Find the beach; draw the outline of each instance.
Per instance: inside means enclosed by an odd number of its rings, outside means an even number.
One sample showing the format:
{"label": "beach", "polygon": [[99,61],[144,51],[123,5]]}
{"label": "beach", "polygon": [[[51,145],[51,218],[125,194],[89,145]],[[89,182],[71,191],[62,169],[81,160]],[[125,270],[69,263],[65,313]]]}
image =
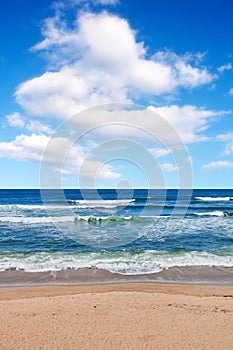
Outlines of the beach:
{"label": "beach", "polygon": [[16,349],[20,350],[35,349],[51,350],[104,349],[216,349],[232,350],[233,346],[233,286],[182,284],[136,283],[118,283],[113,284],[54,286],[32,286],[0,287],[0,350]]}
{"label": "beach", "polygon": [[100,190],[101,199],[90,190],[83,191],[70,189],[64,192],[65,197],[62,201],[55,190],[48,191],[48,201],[44,202],[39,190],[0,190],[0,350],[121,350],[167,349],[178,350],[195,350],[200,349],[233,350],[233,344],[233,206],[233,190],[194,190],[190,196],[190,191],[167,190],[165,199],[160,191],[135,190],[133,194],[128,190],[123,190],[119,193],[112,189]]}

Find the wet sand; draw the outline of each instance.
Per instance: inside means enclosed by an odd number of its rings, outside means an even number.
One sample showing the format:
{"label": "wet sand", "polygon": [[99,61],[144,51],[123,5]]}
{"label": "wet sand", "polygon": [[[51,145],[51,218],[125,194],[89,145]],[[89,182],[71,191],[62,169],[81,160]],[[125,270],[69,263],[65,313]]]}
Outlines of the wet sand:
{"label": "wet sand", "polygon": [[0,287],[0,350],[14,349],[21,350],[35,349],[58,350],[74,350],[85,349],[89,350],[118,349],[136,350],[147,349],[190,349],[214,349],[233,350],[233,286],[164,284],[150,283],[121,283],[116,284],[106,284],[78,286],[38,286]]}

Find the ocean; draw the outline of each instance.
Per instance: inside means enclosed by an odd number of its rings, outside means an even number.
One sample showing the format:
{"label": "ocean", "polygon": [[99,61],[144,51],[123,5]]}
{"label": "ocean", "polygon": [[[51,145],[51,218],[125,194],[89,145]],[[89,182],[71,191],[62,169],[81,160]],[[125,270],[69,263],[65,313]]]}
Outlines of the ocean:
{"label": "ocean", "polygon": [[233,190],[226,189],[209,190],[144,190],[140,189],[130,190],[64,190],[64,198],[55,190],[48,190],[43,193],[38,190],[2,190],[0,196],[0,285],[43,284],[73,284],[136,281],[149,281],[173,283],[202,283],[233,284]]}

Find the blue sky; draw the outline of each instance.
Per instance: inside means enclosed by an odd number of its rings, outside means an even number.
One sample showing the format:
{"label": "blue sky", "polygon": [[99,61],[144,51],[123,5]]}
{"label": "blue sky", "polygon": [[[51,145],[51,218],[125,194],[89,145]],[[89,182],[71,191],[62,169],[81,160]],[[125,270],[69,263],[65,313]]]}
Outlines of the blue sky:
{"label": "blue sky", "polygon": [[[192,0],[181,2],[171,0],[142,2],[129,0],[77,0],[55,1],[42,0],[35,2],[27,0],[20,2],[13,0],[1,4],[0,19],[1,45],[0,49],[1,99],[0,134],[0,188],[39,188],[40,167],[43,151],[56,128],[74,114],[103,103],[136,103],[159,114],[177,131],[189,153],[193,171],[193,187],[198,188],[232,188],[233,169],[233,47],[232,42],[233,24],[232,20],[233,6],[231,0],[213,1]],[[90,134],[79,144],[75,144],[67,160],[63,174],[63,184],[67,187],[79,186],[76,175],[84,159],[88,157],[89,177],[93,176],[93,172],[99,165],[96,187],[116,187],[125,181],[136,187],[145,187],[142,175],[132,163],[117,159],[105,164],[93,156],[95,147],[108,136],[102,132],[101,137]],[[157,146],[142,140],[162,169],[167,187],[178,187],[179,164],[174,164],[172,157]]]}

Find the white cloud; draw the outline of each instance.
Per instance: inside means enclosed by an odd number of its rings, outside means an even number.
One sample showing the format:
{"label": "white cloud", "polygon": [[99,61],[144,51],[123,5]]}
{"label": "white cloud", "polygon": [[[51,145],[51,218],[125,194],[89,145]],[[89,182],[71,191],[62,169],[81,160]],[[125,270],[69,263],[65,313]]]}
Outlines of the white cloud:
{"label": "white cloud", "polygon": [[233,95],[233,89],[232,87],[229,91],[230,94]]}
{"label": "white cloud", "polygon": [[214,79],[218,77],[216,75],[212,75],[208,72],[207,68],[201,66],[201,62],[205,54],[199,53],[193,54],[187,53],[182,56],[180,56],[175,53],[171,51],[159,51],[153,56],[155,60],[163,64],[167,64],[173,68],[173,75],[176,82],[177,86],[181,86],[190,88],[193,88],[201,85],[210,83]]}
{"label": "white cloud", "polygon": [[221,134],[219,135],[215,138],[219,141],[226,142],[225,151],[224,149],[224,154],[230,156],[228,155],[233,155],[233,133],[229,132],[231,133]]}
{"label": "white cloud", "polygon": [[23,117],[19,114],[21,113],[16,112],[11,114],[10,114],[6,116],[7,121],[10,127],[11,126],[16,127],[20,127],[20,128],[24,126],[25,124]]}
{"label": "white cloud", "polygon": [[233,168],[233,162],[227,161],[214,161],[216,162],[211,162],[202,166],[202,171],[206,172],[210,171],[226,169]]}
{"label": "white cloud", "polygon": [[171,153],[176,152],[178,146],[182,143],[189,143],[209,140],[204,133],[208,127],[222,115],[228,113],[223,111],[213,111],[191,105],[187,105],[181,106],[175,105],[159,107],[147,107],[149,108],[135,110],[135,108],[130,109],[129,105],[125,110],[124,105],[113,104],[111,108],[100,107],[84,111],[73,118],[69,119],[64,123],[69,126],[71,130],[77,130],[80,134],[84,133],[91,140],[98,143],[103,142],[111,138],[116,139],[116,138],[133,140],[140,144],[144,144],[155,157],[161,157]]}
{"label": "white cloud", "polygon": [[12,159],[21,160],[27,160],[40,161],[43,152],[50,138],[44,135],[39,135],[33,134],[29,136],[24,134],[22,134],[18,136],[13,141],[9,142],[0,142],[0,157],[4,157]]}
{"label": "white cloud", "polygon": [[218,72],[222,73],[223,72],[227,70],[228,71],[233,69],[233,67],[231,63],[227,63],[227,64],[221,66],[217,68]]}
{"label": "white cloud", "polygon": [[143,42],[138,42],[135,31],[131,28],[126,20],[106,12],[98,14],[88,13],[81,13],[71,29],[66,22],[57,16],[46,20],[42,29],[44,40],[34,46],[32,50],[43,52],[52,70],[21,84],[16,91],[16,100],[30,115],[47,117],[66,118],[87,107],[104,103],[115,102],[126,102],[144,95],[156,96],[171,93],[180,87],[192,88],[211,83],[215,76],[208,72],[207,68],[200,66],[201,54],[179,56],[171,52],[160,52],[147,59],[147,51]]}
{"label": "white cloud", "polygon": [[114,171],[113,172],[112,166],[108,164],[103,164],[105,165],[100,166],[96,174],[96,179],[99,180],[105,180],[116,179],[121,177],[121,174]]}
{"label": "white cloud", "polygon": [[26,125],[26,129],[32,132],[35,131],[41,133],[51,134],[52,132],[52,130],[48,125],[44,124],[37,120],[29,120],[29,121]]}
{"label": "white cloud", "polygon": [[114,171],[112,166],[108,164],[101,163],[101,162],[91,157],[90,151],[86,154],[83,147],[79,145],[74,145],[69,149],[70,140],[66,138],[54,138],[54,147],[52,147],[52,151],[49,155],[49,161],[54,162],[59,161],[60,157],[60,153],[59,149],[65,149],[69,150],[66,154],[61,171],[66,174],[71,175],[77,175],[84,180],[86,179],[88,181],[93,179],[100,180],[110,180],[118,178],[122,175]]}
{"label": "white cloud", "polygon": [[87,8],[91,6],[92,5],[103,5],[101,6],[115,5],[119,3],[121,1],[119,0],[66,0],[65,2],[61,0],[59,1],[57,1],[53,2],[52,7],[57,11],[58,11],[65,8],[71,8],[77,6],[86,6]]}
{"label": "white cloud", "polygon": [[[54,138],[49,150],[46,154],[46,159],[43,155],[48,142],[51,141],[50,137],[42,134],[39,135],[34,133],[31,135],[22,134],[18,136],[11,142],[0,142],[0,157],[24,161],[34,161],[41,162],[42,160],[46,163],[52,164],[55,170],[68,175],[77,175],[81,168],[83,169],[79,175],[88,179],[95,177],[99,180],[107,180],[119,178],[122,174],[115,172],[111,166],[107,164],[102,164],[101,162],[93,160],[85,160],[84,150],[81,146],[75,145],[70,149],[70,139],[60,137],[58,138]],[[64,160],[63,167],[59,169],[61,149],[69,150]]]}
{"label": "white cloud", "polygon": [[229,155],[233,155],[233,141],[227,143],[225,148],[224,153],[225,154],[229,156]]}
{"label": "white cloud", "polygon": [[228,132],[230,133],[222,134],[217,135],[216,139],[220,141],[233,141],[233,134],[232,132]]}
{"label": "white cloud", "polygon": [[119,0],[94,0],[95,5],[96,4],[105,5],[115,5],[119,3]]}
{"label": "white cloud", "polygon": [[169,172],[176,171],[177,171],[177,167],[171,163],[165,163],[161,164],[162,169],[164,169],[164,170]]}
{"label": "white cloud", "polygon": [[6,116],[6,119],[9,126],[14,127],[24,128],[25,129],[32,132],[36,131],[38,133],[48,133],[48,134],[52,133],[52,129],[46,124],[39,122],[41,121],[36,120],[32,120],[26,121],[24,117],[20,114],[17,112],[11,114]]}
{"label": "white cloud", "polygon": [[152,148],[147,151],[151,152],[156,158],[159,158],[167,155],[171,152],[169,150],[165,148],[161,148],[157,147],[158,148]]}
{"label": "white cloud", "polygon": [[191,105],[177,106],[179,105],[173,105],[169,106],[157,107],[150,106],[148,108],[157,113],[168,121],[172,125],[173,125],[180,136],[185,143],[197,142],[207,140],[207,137],[203,133],[209,126],[211,122],[219,116],[220,116],[225,114],[229,112],[219,111],[214,111],[201,108]]}

